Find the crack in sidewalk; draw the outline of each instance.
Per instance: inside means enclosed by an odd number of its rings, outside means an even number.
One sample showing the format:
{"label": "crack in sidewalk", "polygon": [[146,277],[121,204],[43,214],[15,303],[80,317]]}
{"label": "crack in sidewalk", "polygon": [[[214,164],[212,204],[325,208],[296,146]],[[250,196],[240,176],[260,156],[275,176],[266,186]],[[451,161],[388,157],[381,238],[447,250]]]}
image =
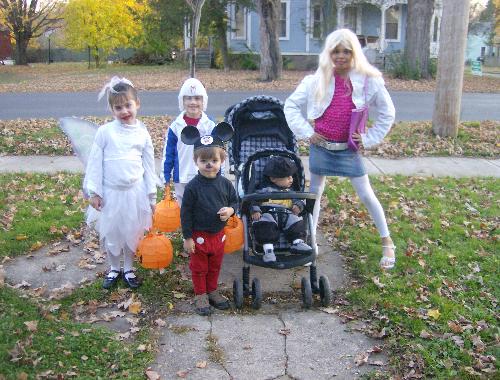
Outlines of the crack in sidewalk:
{"label": "crack in sidewalk", "polygon": [[213,362],[219,364],[228,375],[230,380],[233,380],[234,378],[229,371],[225,365],[225,353],[218,343],[218,339],[213,333],[213,323],[212,316],[209,316],[210,329],[207,337],[206,338],[207,346],[206,348],[209,353],[209,359]]}

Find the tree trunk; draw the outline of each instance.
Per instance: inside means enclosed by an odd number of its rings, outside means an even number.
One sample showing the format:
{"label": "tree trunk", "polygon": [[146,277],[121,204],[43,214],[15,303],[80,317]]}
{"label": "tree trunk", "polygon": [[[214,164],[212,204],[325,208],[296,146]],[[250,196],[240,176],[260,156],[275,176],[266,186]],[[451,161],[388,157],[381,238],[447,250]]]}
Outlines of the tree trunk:
{"label": "tree trunk", "polygon": [[227,24],[223,25],[222,24],[217,27],[217,38],[222,57],[224,71],[226,72],[229,71],[230,67],[229,60],[229,53],[227,41]]}
{"label": "tree trunk", "polygon": [[196,40],[199,28],[201,15],[201,11],[204,4],[205,0],[186,0],[187,4],[192,8],[193,12],[191,27],[191,57],[190,74],[193,79],[195,77],[196,51]]}
{"label": "tree trunk", "polygon": [[26,65],[28,64],[27,53],[27,49],[29,41],[29,38],[26,38],[26,33],[22,32],[18,32],[17,34],[16,32],[16,65]]}
{"label": "tree trunk", "polygon": [[430,47],[430,30],[434,6],[434,0],[408,0],[408,13],[406,30],[405,53],[406,63],[407,61],[413,73],[417,73],[420,78],[427,78],[430,76],[429,69]]}
{"label": "tree trunk", "polygon": [[195,22],[195,16],[194,14],[192,20],[191,39],[191,47],[190,68],[190,76],[191,78],[195,78],[196,68],[196,38],[197,30],[195,34],[194,28]]}
{"label": "tree trunk", "polygon": [[260,44],[261,50],[260,73],[260,79],[263,81],[270,81],[280,79],[282,74],[282,60],[279,43],[280,10],[281,6],[280,0],[257,0],[256,3],[258,13],[260,17]]}
{"label": "tree trunk", "polygon": [[443,0],[443,14],[441,22],[438,65],[437,76],[437,85],[436,89],[432,124],[434,133],[442,137],[457,137],[460,114],[464,66],[465,53],[468,24],[469,4],[469,0]]}

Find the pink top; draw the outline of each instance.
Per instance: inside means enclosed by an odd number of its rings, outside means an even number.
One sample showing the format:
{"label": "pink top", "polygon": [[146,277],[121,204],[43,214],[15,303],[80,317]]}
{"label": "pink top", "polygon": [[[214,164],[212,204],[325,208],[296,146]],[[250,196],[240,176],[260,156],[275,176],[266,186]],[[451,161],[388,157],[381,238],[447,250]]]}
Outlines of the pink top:
{"label": "pink top", "polygon": [[333,97],[331,102],[325,111],[319,118],[315,120],[315,132],[321,135],[330,141],[341,142],[346,142],[348,139],[350,122],[351,118],[352,110],[356,108],[352,100],[352,86],[349,79],[344,80],[341,76],[335,75],[335,88]]}

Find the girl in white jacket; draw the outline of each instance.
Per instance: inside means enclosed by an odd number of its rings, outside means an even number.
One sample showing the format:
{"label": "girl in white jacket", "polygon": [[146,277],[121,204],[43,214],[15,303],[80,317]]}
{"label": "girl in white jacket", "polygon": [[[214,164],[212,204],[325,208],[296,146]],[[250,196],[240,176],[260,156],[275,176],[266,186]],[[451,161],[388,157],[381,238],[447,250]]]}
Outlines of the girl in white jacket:
{"label": "girl in white jacket", "polygon": [[[313,227],[317,228],[321,196],[324,190],[326,176],[341,176],[348,177],[362,202],[367,208],[374,221],[382,240],[382,258],[379,265],[384,269],[393,269],[395,262],[395,247],[391,238],[382,206],[374,193],[360,155],[358,151],[349,149],[348,144],[350,122],[353,110],[359,110],[370,105],[376,107],[377,117],[372,127],[365,133],[352,133],[351,137],[354,142],[368,148],[379,144],[392,126],[395,116],[394,105],[386,89],[380,72],[367,61],[356,35],[348,29],[341,29],[331,33],[326,39],[324,48],[319,57],[319,65],[315,74],[306,76],[285,103],[284,111],[288,124],[298,138],[310,138],[310,168],[311,176],[310,191],[319,194],[313,213]],[[301,106],[306,106],[308,120],[301,113]],[[312,120],[313,126],[307,121]]]}

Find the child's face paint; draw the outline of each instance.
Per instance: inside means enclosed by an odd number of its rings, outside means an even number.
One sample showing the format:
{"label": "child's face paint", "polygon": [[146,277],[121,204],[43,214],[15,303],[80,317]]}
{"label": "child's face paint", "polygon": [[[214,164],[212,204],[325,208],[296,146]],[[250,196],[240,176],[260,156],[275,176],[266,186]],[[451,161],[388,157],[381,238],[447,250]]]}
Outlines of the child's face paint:
{"label": "child's face paint", "polygon": [[215,178],[220,170],[222,162],[219,155],[208,158],[197,157],[196,164],[201,175],[208,178]]}

